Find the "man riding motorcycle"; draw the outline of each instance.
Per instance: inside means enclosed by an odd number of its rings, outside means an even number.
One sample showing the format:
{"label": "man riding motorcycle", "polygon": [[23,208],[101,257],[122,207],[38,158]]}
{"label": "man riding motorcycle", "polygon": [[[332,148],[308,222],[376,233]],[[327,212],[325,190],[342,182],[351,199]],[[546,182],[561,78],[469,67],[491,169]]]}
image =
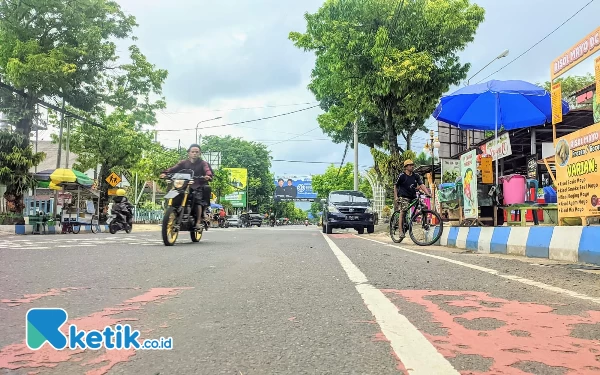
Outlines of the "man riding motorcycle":
{"label": "man riding motorcycle", "polygon": [[124,216],[128,224],[131,224],[133,215],[132,214],[133,205],[129,202],[126,196],[126,191],[123,189],[117,189],[116,195],[113,199],[114,204],[111,209],[111,213],[115,213],[120,214]]}
{"label": "man riding motorcycle", "polygon": [[188,159],[182,160],[174,166],[161,172],[160,178],[164,178],[167,173],[175,173],[185,169],[193,170],[194,174],[194,180],[191,187],[193,198],[193,207],[197,207],[196,216],[196,229],[200,230],[203,225],[203,221],[208,219],[204,217],[205,209],[210,206],[210,200],[211,190],[208,181],[211,181],[213,176],[212,169],[208,162],[200,158],[201,152],[201,147],[197,144],[192,144],[188,149]]}

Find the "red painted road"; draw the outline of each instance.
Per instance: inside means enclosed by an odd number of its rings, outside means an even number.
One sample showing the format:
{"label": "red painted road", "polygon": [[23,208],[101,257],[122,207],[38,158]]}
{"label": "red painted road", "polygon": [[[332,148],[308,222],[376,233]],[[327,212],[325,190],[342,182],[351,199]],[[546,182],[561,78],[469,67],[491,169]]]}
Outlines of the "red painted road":
{"label": "red painted road", "polygon": [[[600,311],[588,311],[580,316],[568,316],[555,314],[554,307],[538,304],[513,301],[490,297],[487,293],[458,291],[382,290],[392,301],[400,299],[425,307],[430,316],[430,321],[437,323],[447,331],[446,335],[437,336],[422,332],[443,356],[450,358],[460,355],[473,355],[491,359],[492,364],[488,372],[463,371],[462,375],[490,375],[494,374],[521,375],[532,374],[514,367],[526,363],[540,363],[555,368],[565,375],[575,375],[600,374],[600,343],[596,340],[591,340],[573,337],[574,329],[581,325],[592,325],[600,323]],[[445,296],[444,304],[467,311],[453,314],[444,310],[441,305],[430,299],[436,296]],[[481,330],[476,327],[483,320],[495,323],[498,328]]]}
{"label": "red painted road", "polygon": [[[27,368],[37,369],[42,368],[54,368],[62,363],[69,362],[73,363],[80,362],[86,375],[101,375],[105,374],[118,363],[128,361],[136,354],[136,350],[110,350],[102,349],[97,351],[87,350],[56,350],[47,344],[37,351],[31,351],[24,342],[6,346],[0,350],[0,369],[6,369],[13,370]],[[139,314],[148,303],[162,303],[189,288],[153,288],[138,296],[127,300],[117,306],[104,309],[88,316],[71,319],[63,326],[63,333],[67,334],[68,326],[75,323],[79,330],[102,330],[107,326],[114,326],[121,323],[134,322],[139,320]],[[46,293],[25,296],[17,301],[27,303],[43,297],[56,295],[60,291],[53,289]],[[158,328],[165,328],[169,326],[165,323]],[[9,300],[8,304],[14,304],[16,300]],[[78,288],[63,288],[68,291]],[[148,333],[154,330],[147,330],[140,333]],[[125,313],[130,317],[120,316]],[[33,371],[31,375],[39,372]]]}

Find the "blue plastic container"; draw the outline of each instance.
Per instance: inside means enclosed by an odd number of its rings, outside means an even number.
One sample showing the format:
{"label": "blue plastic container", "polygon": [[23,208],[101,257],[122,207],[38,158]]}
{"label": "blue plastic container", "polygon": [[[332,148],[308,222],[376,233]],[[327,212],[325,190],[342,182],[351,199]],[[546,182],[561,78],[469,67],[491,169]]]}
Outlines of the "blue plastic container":
{"label": "blue plastic container", "polygon": [[557,203],[557,197],[556,193],[552,187],[548,186],[547,186],[543,188],[544,193],[544,197],[545,203]]}

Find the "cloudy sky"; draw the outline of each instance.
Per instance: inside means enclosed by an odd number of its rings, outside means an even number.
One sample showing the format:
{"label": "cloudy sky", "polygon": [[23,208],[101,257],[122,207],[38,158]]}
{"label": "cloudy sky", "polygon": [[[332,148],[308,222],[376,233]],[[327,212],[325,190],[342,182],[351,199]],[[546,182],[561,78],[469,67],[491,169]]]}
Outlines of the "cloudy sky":
{"label": "cloudy sky", "polygon": [[[345,145],[335,145],[319,130],[316,118],[320,112],[319,108],[310,109],[286,116],[239,125],[215,126],[276,115],[307,108],[316,104],[314,96],[307,89],[314,60],[314,55],[296,49],[288,39],[289,31],[305,31],[304,12],[316,12],[323,0],[253,0],[223,1],[189,0],[118,0],[125,11],[135,16],[140,26],[136,31],[138,43],[151,62],[170,71],[164,90],[169,107],[158,115],[160,131],[160,141],[167,146],[188,145],[195,139],[195,130],[179,130],[195,128],[198,122],[219,117],[223,118],[200,124],[202,135],[231,135],[268,144],[274,158],[273,171],[277,174],[309,174],[322,173],[330,162],[341,163]],[[494,75],[488,76],[526,51],[586,4],[590,0],[573,0],[566,2],[555,0],[476,0],[486,11],[486,19],[479,29],[475,41],[460,55],[464,62],[472,62],[472,75],[506,49],[510,50],[509,56],[495,62],[470,82],[474,83],[482,79],[522,79],[535,83],[549,80],[549,63],[598,26],[595,15],[600,14],[600,1],[594,2],[541,43]],[[359,150],[359,163],[364,170],[373,163],[368,148],[361,146]],[[593,59],[589,59],[568,74],[593,73]],[[420,133],[414,137],[413,150],[420,152],[426,140],[425,133]],[[430,129],[437,130],[437,124],[431,119],[426,123]],[[353,152],[350,148],[345,161],[353,161]]]}

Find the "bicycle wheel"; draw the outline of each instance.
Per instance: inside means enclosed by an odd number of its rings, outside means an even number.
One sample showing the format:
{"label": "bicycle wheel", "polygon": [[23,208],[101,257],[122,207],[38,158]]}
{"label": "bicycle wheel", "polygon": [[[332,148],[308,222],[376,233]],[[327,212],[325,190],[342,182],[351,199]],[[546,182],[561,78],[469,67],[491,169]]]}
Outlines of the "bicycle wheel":
{"label": "bicycle wheel", "polygon": [[91,232],[95,234],[98,233],[99,229],[98,218],[95,216],[93,216],[91,221],[90,226]]}
{"label": "bicycle wheel", "polygon": [[[399,231],[399,221],[400,213],[399,211],[395,211],[392,216],[390,220],[390,236],[391,238],[394,243],[401,243],[404,239],[399,237],[400,232]],[[404,224],[405,229],[407,227],[406,222],[406,217],[403,224]],[[406,235],[406,230],[405,233]]]}
{"label": "bicycle wheel", "polygon": [[81,228],[79,224],[73,224],[72,227],[72,232],[73,234],[77,234],[79,233]]}
{"label": "bicycle wheel", "polygon": [[[428,246],[433,244],[439,240],[443,232],[443,223],[440,216],[437,212],[428,210],[423,210],[416,213],[411,220],[410,225],[409,234],[412,241],[419,246]],[[432,224],[433,218],[435,218],[439,224],[439,230],[435,230],[431,233],[431,229],[435,228],[438,224]]]}

